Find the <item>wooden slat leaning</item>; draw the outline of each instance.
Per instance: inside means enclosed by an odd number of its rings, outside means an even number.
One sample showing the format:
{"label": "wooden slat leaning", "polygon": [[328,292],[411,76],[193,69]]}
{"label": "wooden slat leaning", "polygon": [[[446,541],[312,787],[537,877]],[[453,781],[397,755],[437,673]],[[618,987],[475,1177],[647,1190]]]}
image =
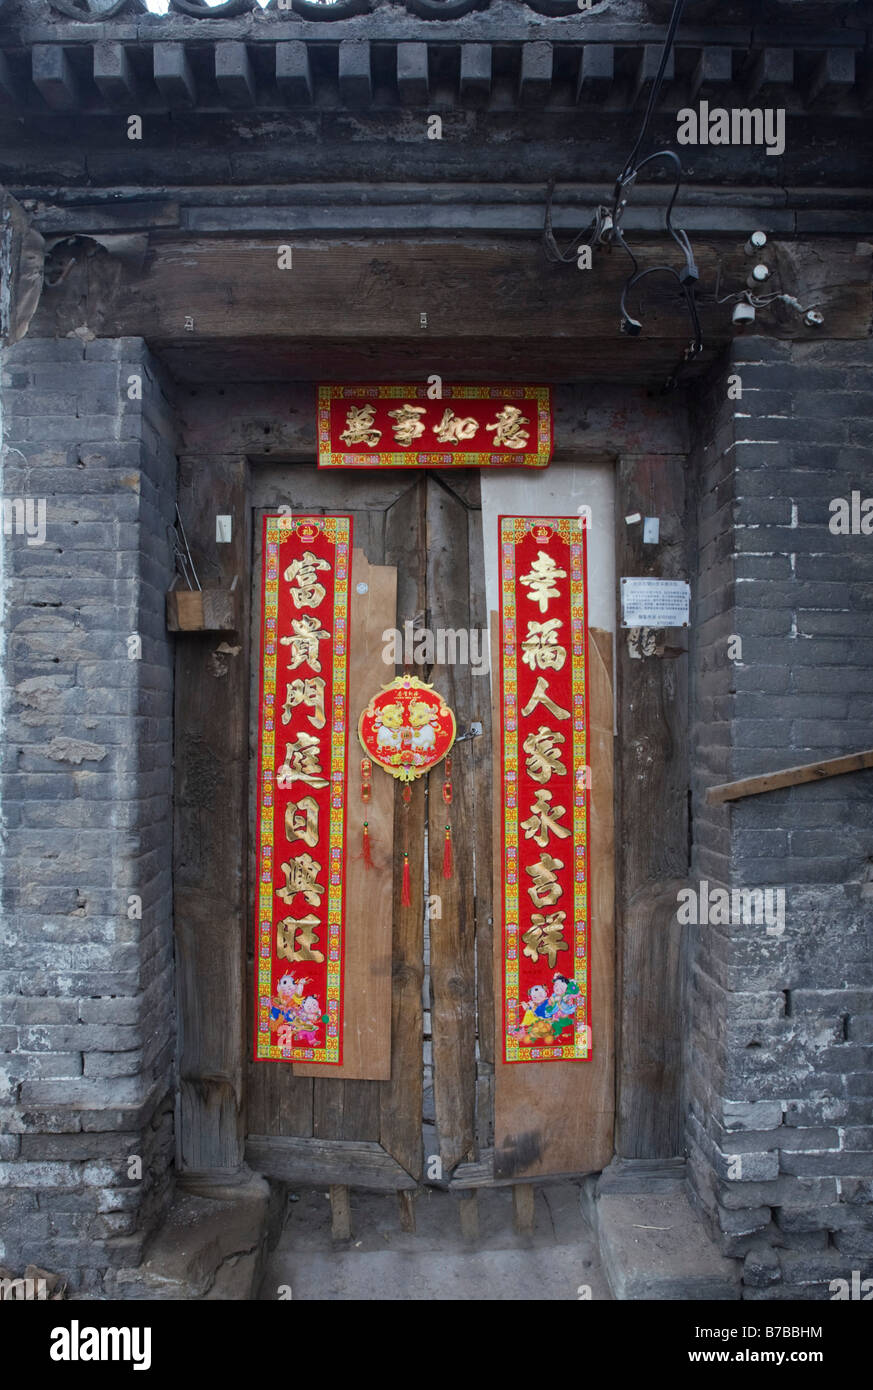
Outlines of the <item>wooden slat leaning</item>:
{"label": "wooden slat leaning", "polygon": [[873,748],[859,752],[814,762],[713,786],[706,791],[706,803],[712,805],[721,803],[866,769],[873,767]]}

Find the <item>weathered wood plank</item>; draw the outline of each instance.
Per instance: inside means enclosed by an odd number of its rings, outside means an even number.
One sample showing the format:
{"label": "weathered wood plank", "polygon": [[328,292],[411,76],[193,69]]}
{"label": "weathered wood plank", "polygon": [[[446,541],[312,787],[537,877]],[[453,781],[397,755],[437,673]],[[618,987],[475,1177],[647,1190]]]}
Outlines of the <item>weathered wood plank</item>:
{"label": "weathered wood plank", "polygon": [[329,1196],[331,1207],[331,1236],[334,1241],[347,1241],[351,1239],[351,1221],[350,1194],[348,1186],[334,1184],[329,1187]]}
{"label": "weathered wood plank", "polygon": [[[357,736],[358,718],[372,695],[386,682],[386,669],[381,657],[383,631],[394,625],[396,614],[397,571],[391,567],[370,565],[364,552],[354,545],[350,602],[349,716],[345,883],[346,901],[343,1063],[338,1067],[294,1065],[295,1075],[320,1077],[329,1082],[341,1077],[372,1081],[390,1079],[392,901],[394,854],[394,809],[393,783],[376,768],[371,781],[371,802],[364,804],[360,796],[360,765],[362,753]],[[362,821],[368,822],[372,851],[372,869],[365,865],[362,855]],[[333,1134],[329,1137],[363,1137],[357,1134]]]}
{"label": "weathered wood plank", "polygon": [[517,1184],[512,1187],[513,1205],[513,1222],[516,1233],[520,1235],[529,1236],[533,1235],[535,1220],[535,1187],[531,1184]]}
{"label": "weathered wood plank", "polygon": [[708,789],[706,795],[707,804],[713,805],[763,793],[867,769],[873,767],[873,749],[831,758],[713,786]]}
{"label": "weathered wood plank", "polygon": [[401,1230],[406,1233],[416,1233],[415,1191],[407,1190],[399,1190],[398,1197],[399,1218]]}
{"label": "weathered wood plank", "polygon": [[[589,692],[591,780],[591,818],[590,829],[592,1057],[583,1062],[504,1064],[502,1057],[501,979],[502,953],[501,844],[499,818],[501,781],[499,748],[494,744],[494,951],[496,1036],[495,1075],[495,1145],[493,1179],[515,1181],[562,1173],[569,1174],[601,1170],[613,1155],[614,1091],[614,874],[612,634],[592,627],[589,631]],[[492,670],[498,671],[499,618],[492,612]],[[493,727],[498,729],[498,679],[491,682],[494,694]]]}
{"label": "weathered wood plank", "polygon": [[[33,327],[38,335],[65,335],[83,323],[97,323],[105,336],[143,336],[161,349],[174,344],[190,358],[194,347],[232,341],[224,378],[234,379],[234,361],[247,341],[270,344],[272,377],[283,372],[279,341],[291,339],[290,325],[305,326],[305,340],[364,345],[372,361],[374,339],[389,344],[417,339],[432,372],[443,368],[430,357],[434,339],[455,346],[450,361],[458,362],[458,343],[469,339],[486,346],[514,340],[520,362],[530,355],[530,341],[555,342],[567,354],[590,347],[592,365],[603,360],[606,350],[627,356],[627,342],[618,332],[615,308],[628,272],[624,257],[597,252],[592,273],[583,274],[538,255],[529,240],[334,240],[294,239],[292,270],[278,267],[276,235],[186,236],[156,230],[150,234],[150,254],[143,268],[123,267],[107,256],[76,267],[50,295],[44,296]],[[827,330],[835,337],[866,337],[869,315],[869,266],[850,246],[831,237],[801,249],[796,257],[797,278],[784,272],[782,288],[809,303],[809,273],[827,276]],[[731,338],[730,316],[710,300],[719,271],[723,288],[744,287],[748,268],[741,245],[695,238],[695,257],[705,294],[699,310],[706,343],[719,344]],[[634,346],[634,372],[651,342],[663,358],[664,344],[686,345],[689,329],[686,311],[665,277],[646,291],[645,333]],[[684,264],[678,249],[659,239],[633,242],[639,264]],[[767,328],[779,338],[807,338],[809,332],[798,315]],[[296,377],[309,365],[297,346],[291,353]],[[773,240],[771,249],[777,256],[792,243]],[[67,69],[51,80],[62,94]],[[426,343],[421,330],[421,312],[427,313]],[[511,311],[507,307],[506,284],[513,286]]]}
{"label": "weathered wood plank", "polygon": [[[451,750],[454,803],[448,808],[442,798],[444,767],[438,767],[429,777],[428,818],[431,892],[441,898],[441,915],[432,922],[430,970],[436,1123],[444,1172],[473,1155],[476,1065],[475,1050],[475,930],[473,838],[463,829],[471,813],[475,815],[472,752],[468,742]],[[467,511],[458,497],[431,478],[427,488],[427,590],[428,624],[432,630],[468,630],[471,625]],[[452,708],[459,723],[467,727],[473,715],[473,693],[470,666],[454,663],[432,667],[429,680]],[[452,827],[454,870],[450,880],[442,876],[446,824]]]}
{"label": "weathered wood plank", "polygon": [[[688,872],[688,674],[686,657],[632,659],[626,633],[621,632],[618,644],[619,776],[617,811],[622,829],[617,857],[617,888],[619,919],[619,1060],[616,1150],[623,1157],[671,1157],[681,1151],[681,973],[679,969],[679,929],[675,921],[677,882]],[[685,527],[685,466],[683,458],[643,455],[623,459],[618,468],[616,508],[618,576],[650,575],[662,578],[687,578],[687,539]],[[643,547],[641,526],[627,526],[623,517],[636,512],[660,517],[660,545]],[[687,651],[687,635],[679,631],[674,640]]]}
{"label": "weathered wood plank", "polygon": [[[385,1150],[418,1180],[422,1172],[422,1107],[423,1087],[422,1040],[424,803],[425,789],[421,778],[413,786],[411,802],[405,811],[399,792],[395,796],[395,841],[392,991],[391,1080],[380,1084],[380,1138]],[[398,568],[398,627],[425,609],[426,481],[422,478],[391,507],[386,516],[385,562]],[[400,903],[402,887],[402,850],[408,835],[411,872],[411,907],[403,908]],[[385,682],[391,679],[391,669],[386,668]]]}
{"label": "weathered wood plank", "polygon": [[[174,887],[179,1033],[179,1094],[177,1166],[180,1172],[240,1167],[243,1149],[243,1098],[245,939],[249,756],[248,603],[243,601],[238,638],[188,636],[178,641],[176,654]],[[179,505],[201,583],[226,589],[247,575],[251,550],[247,500],[247,464],[244,457],[184,458],[180,460]],[[232,516],[232,542],[217,547],[214,541],[216,513]]]}
{"label": "weathered wood plank", "polygon": [[478,1241],[479,1235],[479,1219],[478,1196],[475,1188],[463,1192],[458,1203],[458,1207],[462,1239],[467,1242],[474,1243]]}
{"label": "weathered wood plank", "polygon": [[[32,227],[30,217],[21,204],[3,188],[0,192],[0,262],[3,266],[3,292],[0,296],[0,345],[5,346],[19,341],[26,333],[32,316],[36,309],[43,286],[45,246],[43,236]],[[0,63],[0,93],[2,93],[3,67]]]}
{"label": "weathered wood plank", "polygon": [[[476,871],[476,890],[475,895],[478,1008],[477,1017],[480,1067],[493,1067],[495,1046],[494,1023],[493,920],[492,831],[492,751],[493,730],[491,720],[489,674],[477,674],[473,667],[471,678],[471,718],[482,724],[482,735],[470,741],[471,779],[473,799],[472,816],[466,821],[473,843]],[[471,498],[468,516],[468,546],[470,573],[470,628],[481,633],[481,653],[490,668],[482,515],[477,476],[475,499]],[[477,1115],[477,1141],[481,1146],[493,1132],[493,1088],[482,1087],[488,1107],[488,1115]]]}
{"label": "weathered wood plank", "polygon": [[[302,508],[361,511],[387,508],[420,480],[420,474],[397,470],[316,470],[312,466],[316,453],[316,393],[314,384],[303,382],[247,382],[238,374],[233,383],[182,388],[177,394],[179,430],[187,453],[246,453],[252,462],[252,483],[264,505],[294,504]],[[642,388],[599,386],[595,393],[587,386],[557,386],[553,390],[555,458],[577,459],[582,448],[588,458],[600,451],[612,460],[619,437],[645,438],[647,448],[656,453],[681,453],[689,446],[684,408],[675,395],[654,400]],[[434,474],[472,506],[478,505],[478,473],[471,469],[445,470]],[[411,361],[406,362],[405,379],[417,379]],[[454,380],[447,371],[443,382]]]}
{"label": "weathered wood plank", "polygon": [[578,1171],[541,1174],[528,1177],[524,1176],[501,1178],[495,1176],[493,1148],[482,1150],[479,1161],[459,1164],[454,1171],[448,1185],[448,1190],[457,1193],[485,1188],[514,1186],[527,1183],[554,1184],[578,1177]]}
{"label": "weathered wood plank", "polygon": [[245,1150],[246,1160],[254,1170],[275,1179],[305,1186],[326,1186],[343,1185],[367,1190],[390,1191],[415,1188],[418,1183],[377,1143],[270,1136],[253,1134],[248,1137]]}

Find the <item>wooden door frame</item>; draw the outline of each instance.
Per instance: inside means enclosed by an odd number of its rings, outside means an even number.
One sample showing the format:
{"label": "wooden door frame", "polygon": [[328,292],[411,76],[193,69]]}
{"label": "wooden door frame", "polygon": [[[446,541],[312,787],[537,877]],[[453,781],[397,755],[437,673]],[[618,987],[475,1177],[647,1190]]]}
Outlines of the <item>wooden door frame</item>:
{"label": "wooden door frame", "polygon": [[[298,1162],[283,1164],[254,1145],[247,1156],[244,1069],[247,1048],[244,941],[239,930],[240,916],[248,911],[248,662],[237,658],[248,650],[251,616],[247,577],[251,549],[252,469],[259,464],[248,454],[204,452],[180,455],[179,502],[188,535],[210,585],[228,587],[238,577],[241,631],[219,641],[212,635],[179,637],[176,658],[176,754],[174,900],[177,940],[178,1045],[177,1172],[182,1186],[208,1188],[242,1173],[247,1160],[264,1172],[299,1182],[304,1172]],[[642,735],[626,698],[639,678],[640,662],[632,663],[618,632],[619,745],[616,763],[616,825],[629,816],[671,828],[666,853],[641,865],[618,846],[616,869],[617,946],[616,1151],[629,1157],[670,1158],[680,1152],[681,1070],[677,1061],[682,973],[675,968],[679,948],[671,936],[661,952],[646,925],[652,913],[634,913],[641,889],[659,898],[652,911],[669,915],[674,876],[681,873],[687,824],[670,801],[687,758],[687,692],[677,704],[671,693],[679,663],[647,662],[646,681],[656,683],[662,716],[652,737],[679,759],[666,782],[641,788],[633,774],[629,752]],[[685,456],[639,454],[620,459],[616,481],[617,571],[646,572],[646,555],[634,553],[623,518],[635,509],[649,511],[652,486],[658,488],[658,512],[669,519],[671,548],[647,568],[671,578],[685,567]],[[318,1181],[359,1183],[370,1164],[369,1186],[403,1189],[417,1185],[419,1176],[384,1152],[387,1164],[369,1148],[338,1140]],[[645,969],[651,993],[670,1005],[671,1026],[660,1042],[654,1077],[646,1040],[632,1018],[632,1000],[624,996],[630,974]],[[482,1156],[460,1160],[452,1185],[496,1180],[479,1171]],[[214,545],[214,514],[235,518],[231,545]],[[270,463],[309,461],[310,451],[271,457]],[[535,1181],[522,1175],[502,1181]]]}

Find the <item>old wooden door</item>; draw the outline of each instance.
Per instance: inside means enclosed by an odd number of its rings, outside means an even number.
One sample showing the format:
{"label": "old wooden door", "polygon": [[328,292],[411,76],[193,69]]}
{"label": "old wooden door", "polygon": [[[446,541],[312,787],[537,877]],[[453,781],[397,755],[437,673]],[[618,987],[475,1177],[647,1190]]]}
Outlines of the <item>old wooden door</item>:
{"label": "old wooden door", "polygon": [[[413,906],[400,908],[400,854],[394,854],[395,881],[387,902],[348,901],[347,934],[375,910],[390,915],[392,938],[384,963],[390,1012],[390,1053],[382,1080],[344,1079],[322,1069],[249,1061],[247,1092],[248,1159],[260,1172],[316,1182],[395,1188],[416,1185],[426,1171],[449,1175],[459,1162],[472,1160],[492,1143],[491,1096],[494,1038],[491,957],[491,774],[489,680],[473,675],[469,664],[414,669],[414,673],[437,684],[463,728],[481,722],[483,736],[458,743],[453,757],[455,870],[451,881],[440,877],[445,819],[441,769],[415,784],[408,814]],[[421,626],[482,631],[486,626],[478,475],[455,471],[449,479],[421,472],[335,476],[304,464],[256,469],[253,474],[255,580],[258,584],[260,516],[283,505],[297,512],[347,512],[353,515],[353,546],[371,565],[397,568],[397,601],[384,627]],[[430,897],[438,896],[438,916],[426,915],[424,859],[427,845]],[[358,766],[353,745],[349,765],[349,803],[357,796]],[[396,674],[378,655],[376,664],[383,684]],[[252,718],[251,766],[255,764],[257,730]],[[388,784],[400,818],[400,798]],[[477,953],[489,968],[476,970]],[[354,723],[360,710],[349,708]]]}
{"label": "old wooden door", "polygon": [[[365,888],[347,901],[347,941],[380,915],[392,933],[370,963],[369,989],[382,988],[390,1019],[390,1041],[383,1067],[346,1076],[330,1069],[248,1060],[246,1088],[246,1156],[253,1169],[289,1181],[409,1191],[423,1181],[447,1181],[459,1189],[602,1168],[612,1155],[612,703],[610,634],[592,632],[592,740],[598,789],[592,826],[594,859],[600,867],[592,954],[599,987],[594,991],[595,1059],[589,1063],[505,1066],[495,1054],[495,984],[500,967],[493,947],[501,929],[494,903],[492,713],[492,682],[466,662],[412,669],[433,683],[454,710],[462,732],[479,723],[482,735],[457,742],[453,755],[454,875],[446,881],[441,873],[446,816],[440,767],[415,784],[408,819],[413,905],[401,908],[401,853],[393,852],[394,878],[382,896]],[[258,615],[261,517],[269,511],[352,513],[356,563],[396,569],[396,607],[383,624],[403,631],[404,624],[481,633],[488,627],[480,476],[476,471],[334,474],[298,463],[252,467],[254,612]],[[250,766],[255,769],[259,623],[253,628]],[[386,666],[377,653],[369,694],[404,668]],[[348,805],[351,825],[359,765],[353,740],[349,764]],[[247,998],[251,1024],[253,920],[250,891]],[[389,782],[396,845],[401,845],[401,799]],[[350,687],[350,719],[356,723],[359,711]],[[487,504],[487,519],[497,529],[493,504]]]}

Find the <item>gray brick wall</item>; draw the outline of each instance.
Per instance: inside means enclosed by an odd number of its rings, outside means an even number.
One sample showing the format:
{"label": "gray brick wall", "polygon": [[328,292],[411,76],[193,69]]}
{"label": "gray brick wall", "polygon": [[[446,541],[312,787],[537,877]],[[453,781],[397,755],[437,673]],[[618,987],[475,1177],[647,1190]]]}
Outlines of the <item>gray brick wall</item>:
{"label": "gray brick wall", "polygon": [[[45,499],[45,541],[35,545],[16,532],[14,512],[3,546],[5,665],[2,806],[5,839],[0,1024],[0,1263],[19,1271],[30,1261],[65,1275],[81,1294],[101,1294],[108,1270],[137,1263],[144,1239],[166,1204],[172,1151],[173,959],[171,903],[172,647],[165,630],[164,596],[172,574],[166,528],[173,515],[176,469],[171,410],[156,366],[142,340],[25,340],[4,352],[1,392],[3,499]],[[141,637],[141,660],[129,657],[128,637]],[[128,1176],[132,1156],[142,1158],[142,1178]],[[130,378],[142,379],[139,400]],[[141,917],[128,899],[141,898]]]}
{"label": "gray brick wall", "polygon": [[[692,882],[718,887],[755,886],[785,889],[784,931],[750,923],[689,926],[691,990],[686,1056],[689,1099],[687,1138],[692,1195],[728,1253],[744,1258],[744,1297],[829,1299],[831,1279],[873,1274],[873,902],[862,890],[873,863],[873,772],[859,773],[708,808],[703,799],[707,785],[869,747],[873,722],[873,536],[831,534],[831,499],[873,496],[870,420],[873,347],[865,343],[776,343],[753,338],[739,340],[698,404],[697,449],[699,567],[695,585]],[[727,377],[741,375],[742,400],[727,400]],[[728,655],[731,634],[743,642],[739,660]]]}

